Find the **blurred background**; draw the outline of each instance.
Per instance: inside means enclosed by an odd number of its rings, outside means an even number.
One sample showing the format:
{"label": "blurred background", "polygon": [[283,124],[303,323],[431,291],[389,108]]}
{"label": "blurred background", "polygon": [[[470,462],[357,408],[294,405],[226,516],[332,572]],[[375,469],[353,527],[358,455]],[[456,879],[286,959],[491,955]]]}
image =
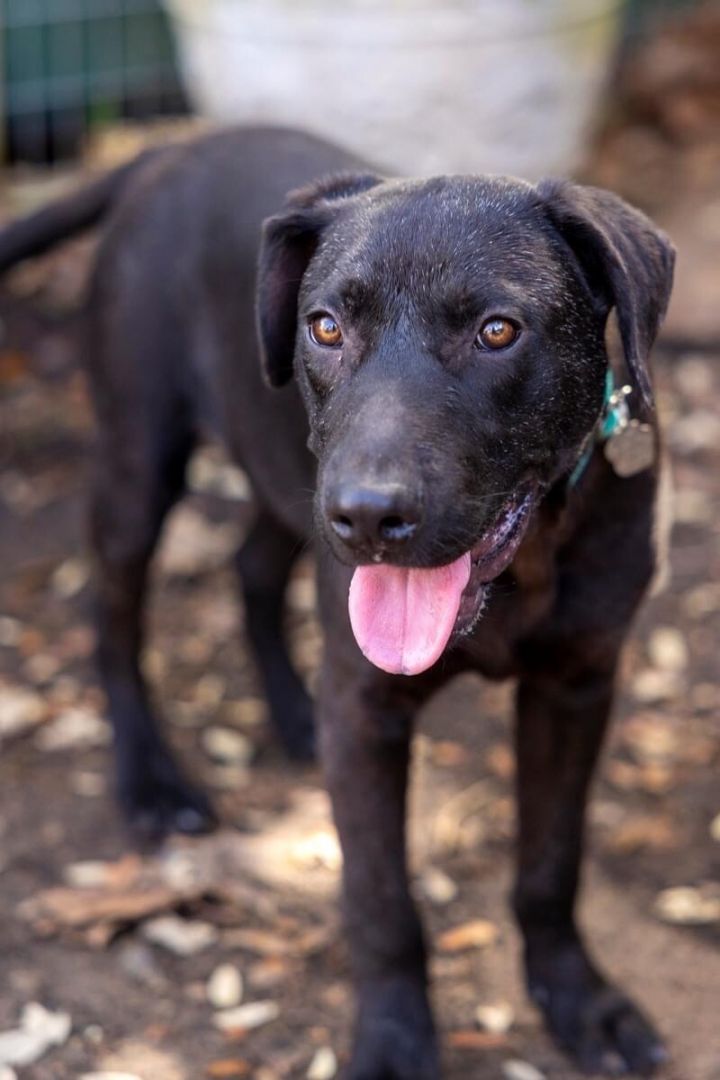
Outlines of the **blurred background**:
{"label": "blurred background", "polygon": [[[669,1038],[673,1080],[720,1080],[717,1003],[720,998],[720,670],[720,3],[674,0],[235,0],[0,0],[0,222],[31,210],[152,143],[190,137],[212,125],[238,121],[295,124],[358,150],[393,173],[488,170],[536,177],[555,172],[611,188],[645,210],[669,232],[678,249],[677,289],[655,355],[658,398],[675,485],[669,587],[647,603],[626,652],[617,720],[599,780],[591,823],[593,851],[583,915],[605,964],[642,1002]],[[128,850],[108,784],[108,731],[92,665],[91,594],[85,548],[85,473],[94,433],[77,352],[84,290],[97,238],[89,234],[15,270],[0,281],[0,909],[0,1080],[198,1080],[203,1077],[332,1080],[346,1054],[350,1019],[347,970],[334,901],[340,860],[319,773],[288,770],[266,732],[264,703],[245,646],[230,557],[253,514],[246,480],[215,447],[204,447],[192,461],[189,498],[172,516],[157,563],[147,663],[177,751],[213,793],[223,827],[203,841],[173,840],[153,856]],[[451,1080],[577,1080],[577,1075],[543,1035],[518,979],[517,940],[506,910],[512,851],[511,689],[467,677],[450,686],[426,711],[416,749],[412,838],[415,885],[433,936],[436,998]],[[298,666],[312,687],[321,646],[309,559],[292,582],[288,628]]]}

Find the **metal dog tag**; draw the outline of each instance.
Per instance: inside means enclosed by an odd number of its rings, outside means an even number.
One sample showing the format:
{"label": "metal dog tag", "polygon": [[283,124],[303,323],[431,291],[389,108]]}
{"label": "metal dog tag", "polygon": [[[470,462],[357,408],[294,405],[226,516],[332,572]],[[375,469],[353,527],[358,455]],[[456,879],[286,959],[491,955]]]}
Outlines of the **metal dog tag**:
{"label": "metal dog tag", "polygon": [[618,476],[625,478],[633,476],[651,467],[655,460],[655,441],[652,427],[633,418],[624,426],[609,437],[604,445],[604,454]]}

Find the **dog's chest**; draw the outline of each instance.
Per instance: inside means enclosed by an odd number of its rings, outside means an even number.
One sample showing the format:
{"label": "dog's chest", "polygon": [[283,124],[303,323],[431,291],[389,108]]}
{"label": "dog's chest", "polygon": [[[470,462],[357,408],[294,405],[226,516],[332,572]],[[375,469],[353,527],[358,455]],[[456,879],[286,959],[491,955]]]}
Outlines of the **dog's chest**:
{"label": "dog's chest", "polygon": [[556,600],[557,563],[556,556],[559,531],[556,523],[547,521],[538,524],[526,538],[508,570],[490,584],[487,605],[484,613],[472,632],[461,643],[459,649],[466,667],[470,667],[490,678],[507,678],[518,674],[520,666],[518,651],[521,642],[528,639],[551,616]]}

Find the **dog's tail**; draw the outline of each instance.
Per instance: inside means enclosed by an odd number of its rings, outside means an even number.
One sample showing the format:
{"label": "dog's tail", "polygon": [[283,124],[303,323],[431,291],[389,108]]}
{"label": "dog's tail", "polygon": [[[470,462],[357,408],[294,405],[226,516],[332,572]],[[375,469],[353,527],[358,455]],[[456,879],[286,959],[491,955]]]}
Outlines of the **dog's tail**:
{"label": "dog's tail", "polygon": [[151,150],[143,153],[129,162],[106,174],[77,191],[46,206],[35,212],[11,222],[0,232],[0,275],[4,273],[13,266],[24,259],[40,255],[59,242],[98,223],[113,206],[129,179],[155,152]]}

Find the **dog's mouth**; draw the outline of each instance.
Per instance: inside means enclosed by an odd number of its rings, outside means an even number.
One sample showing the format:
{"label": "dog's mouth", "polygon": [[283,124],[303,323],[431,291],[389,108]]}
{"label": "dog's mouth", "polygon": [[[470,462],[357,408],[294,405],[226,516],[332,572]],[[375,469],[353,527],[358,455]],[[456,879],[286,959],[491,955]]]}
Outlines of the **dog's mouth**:
{"label": "dog's mouth", "polygon": [[362,652],[376,667],[393,674],[418,675],[436,663],[452,639],[470,632],[482,613],[489,583],[511,563],[527,528],[535,498],[534,489],[507,500],[492,524],[473,547],[450,564],[429,568],[411,568],[385,564],[373,564],[356,568],[350,585],[349,612],[353,633]]}

